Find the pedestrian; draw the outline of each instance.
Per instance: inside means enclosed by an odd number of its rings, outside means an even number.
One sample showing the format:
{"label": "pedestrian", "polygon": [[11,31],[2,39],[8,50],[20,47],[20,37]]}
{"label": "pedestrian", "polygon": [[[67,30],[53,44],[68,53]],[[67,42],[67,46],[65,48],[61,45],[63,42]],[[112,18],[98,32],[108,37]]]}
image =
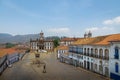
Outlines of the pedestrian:
{"label": "pedestrian", "polygon": [[46,63],[43,67],[43,73],[46,73]]}

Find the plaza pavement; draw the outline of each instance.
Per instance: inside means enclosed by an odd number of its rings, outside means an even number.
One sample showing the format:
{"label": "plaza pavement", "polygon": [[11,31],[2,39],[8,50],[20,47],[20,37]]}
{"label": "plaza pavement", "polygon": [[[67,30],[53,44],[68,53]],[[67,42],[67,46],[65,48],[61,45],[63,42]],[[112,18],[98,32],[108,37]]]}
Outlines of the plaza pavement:
{"label": "plaza pavement", "polygon": [[35,54],[33,53],[28,53],[30,54],[26,54],[23,59],[18,62],[14,63],[11,68],[7,68],[0,77],[0,80],[107,80],[107,78],[97,74],[83,69],[79,67],[74,67],[74,66],[59,62],[56,57],[56,54],[54,53],[40,53],[40,59],[39,59],[41,63],[45,63],[46,65],[46,73],[43,73],[43,64],[37,65],[39,64],[33,64],[33,61],[34,63],[36,59],[35,58]]}

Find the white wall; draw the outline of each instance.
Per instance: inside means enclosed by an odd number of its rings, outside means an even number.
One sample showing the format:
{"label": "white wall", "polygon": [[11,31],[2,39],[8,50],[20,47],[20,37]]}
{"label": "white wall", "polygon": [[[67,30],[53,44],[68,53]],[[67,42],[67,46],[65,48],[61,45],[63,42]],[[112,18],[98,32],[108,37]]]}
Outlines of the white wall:
{"label": "white wall", "polygon": [[[109,65],[110,71],[110,72],[116,74],[120,76],[120,42],[113,42],[111,43],[110,52],[110,56],[109,54],[110,59],[109,63],[110,67]],[[115,47],[119,47],[119,59],[114,59],[115,51]],[[119,72],[117,74],[115,71],[115,63],[117,62],[119,66]]]}

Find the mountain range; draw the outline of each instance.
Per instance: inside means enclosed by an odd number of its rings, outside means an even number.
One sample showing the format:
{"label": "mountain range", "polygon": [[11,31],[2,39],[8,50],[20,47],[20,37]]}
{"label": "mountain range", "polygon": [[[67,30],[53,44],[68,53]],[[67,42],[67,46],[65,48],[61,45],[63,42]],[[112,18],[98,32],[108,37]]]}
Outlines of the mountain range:
{"label": "mountain range", "polygon": [[[10,34],[6,33],[0,33],[0,43],[20,43],[29,42],[31,38],[32,39],[36,39],[39,38],[39,34],[34,34],[20,35],[16,35],[14,36]],[[59,37],[57,36],[49,36],[44,38],[49,39],[57,39],[55,38],[59,39]]]}

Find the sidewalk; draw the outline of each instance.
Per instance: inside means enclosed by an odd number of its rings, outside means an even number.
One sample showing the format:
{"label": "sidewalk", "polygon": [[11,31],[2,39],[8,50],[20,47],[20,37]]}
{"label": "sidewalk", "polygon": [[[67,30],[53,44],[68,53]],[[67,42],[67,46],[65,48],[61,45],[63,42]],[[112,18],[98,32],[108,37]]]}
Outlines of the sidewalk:
{"label": "sidewalk", "polygon": [[81,70],[88,73],[89,74],[94,74],[94,75],[102,78],[106,80],[112,80],[108,77],[106,77],[97,73],[90,71],[80,67],[75,67],[79,70]]}

